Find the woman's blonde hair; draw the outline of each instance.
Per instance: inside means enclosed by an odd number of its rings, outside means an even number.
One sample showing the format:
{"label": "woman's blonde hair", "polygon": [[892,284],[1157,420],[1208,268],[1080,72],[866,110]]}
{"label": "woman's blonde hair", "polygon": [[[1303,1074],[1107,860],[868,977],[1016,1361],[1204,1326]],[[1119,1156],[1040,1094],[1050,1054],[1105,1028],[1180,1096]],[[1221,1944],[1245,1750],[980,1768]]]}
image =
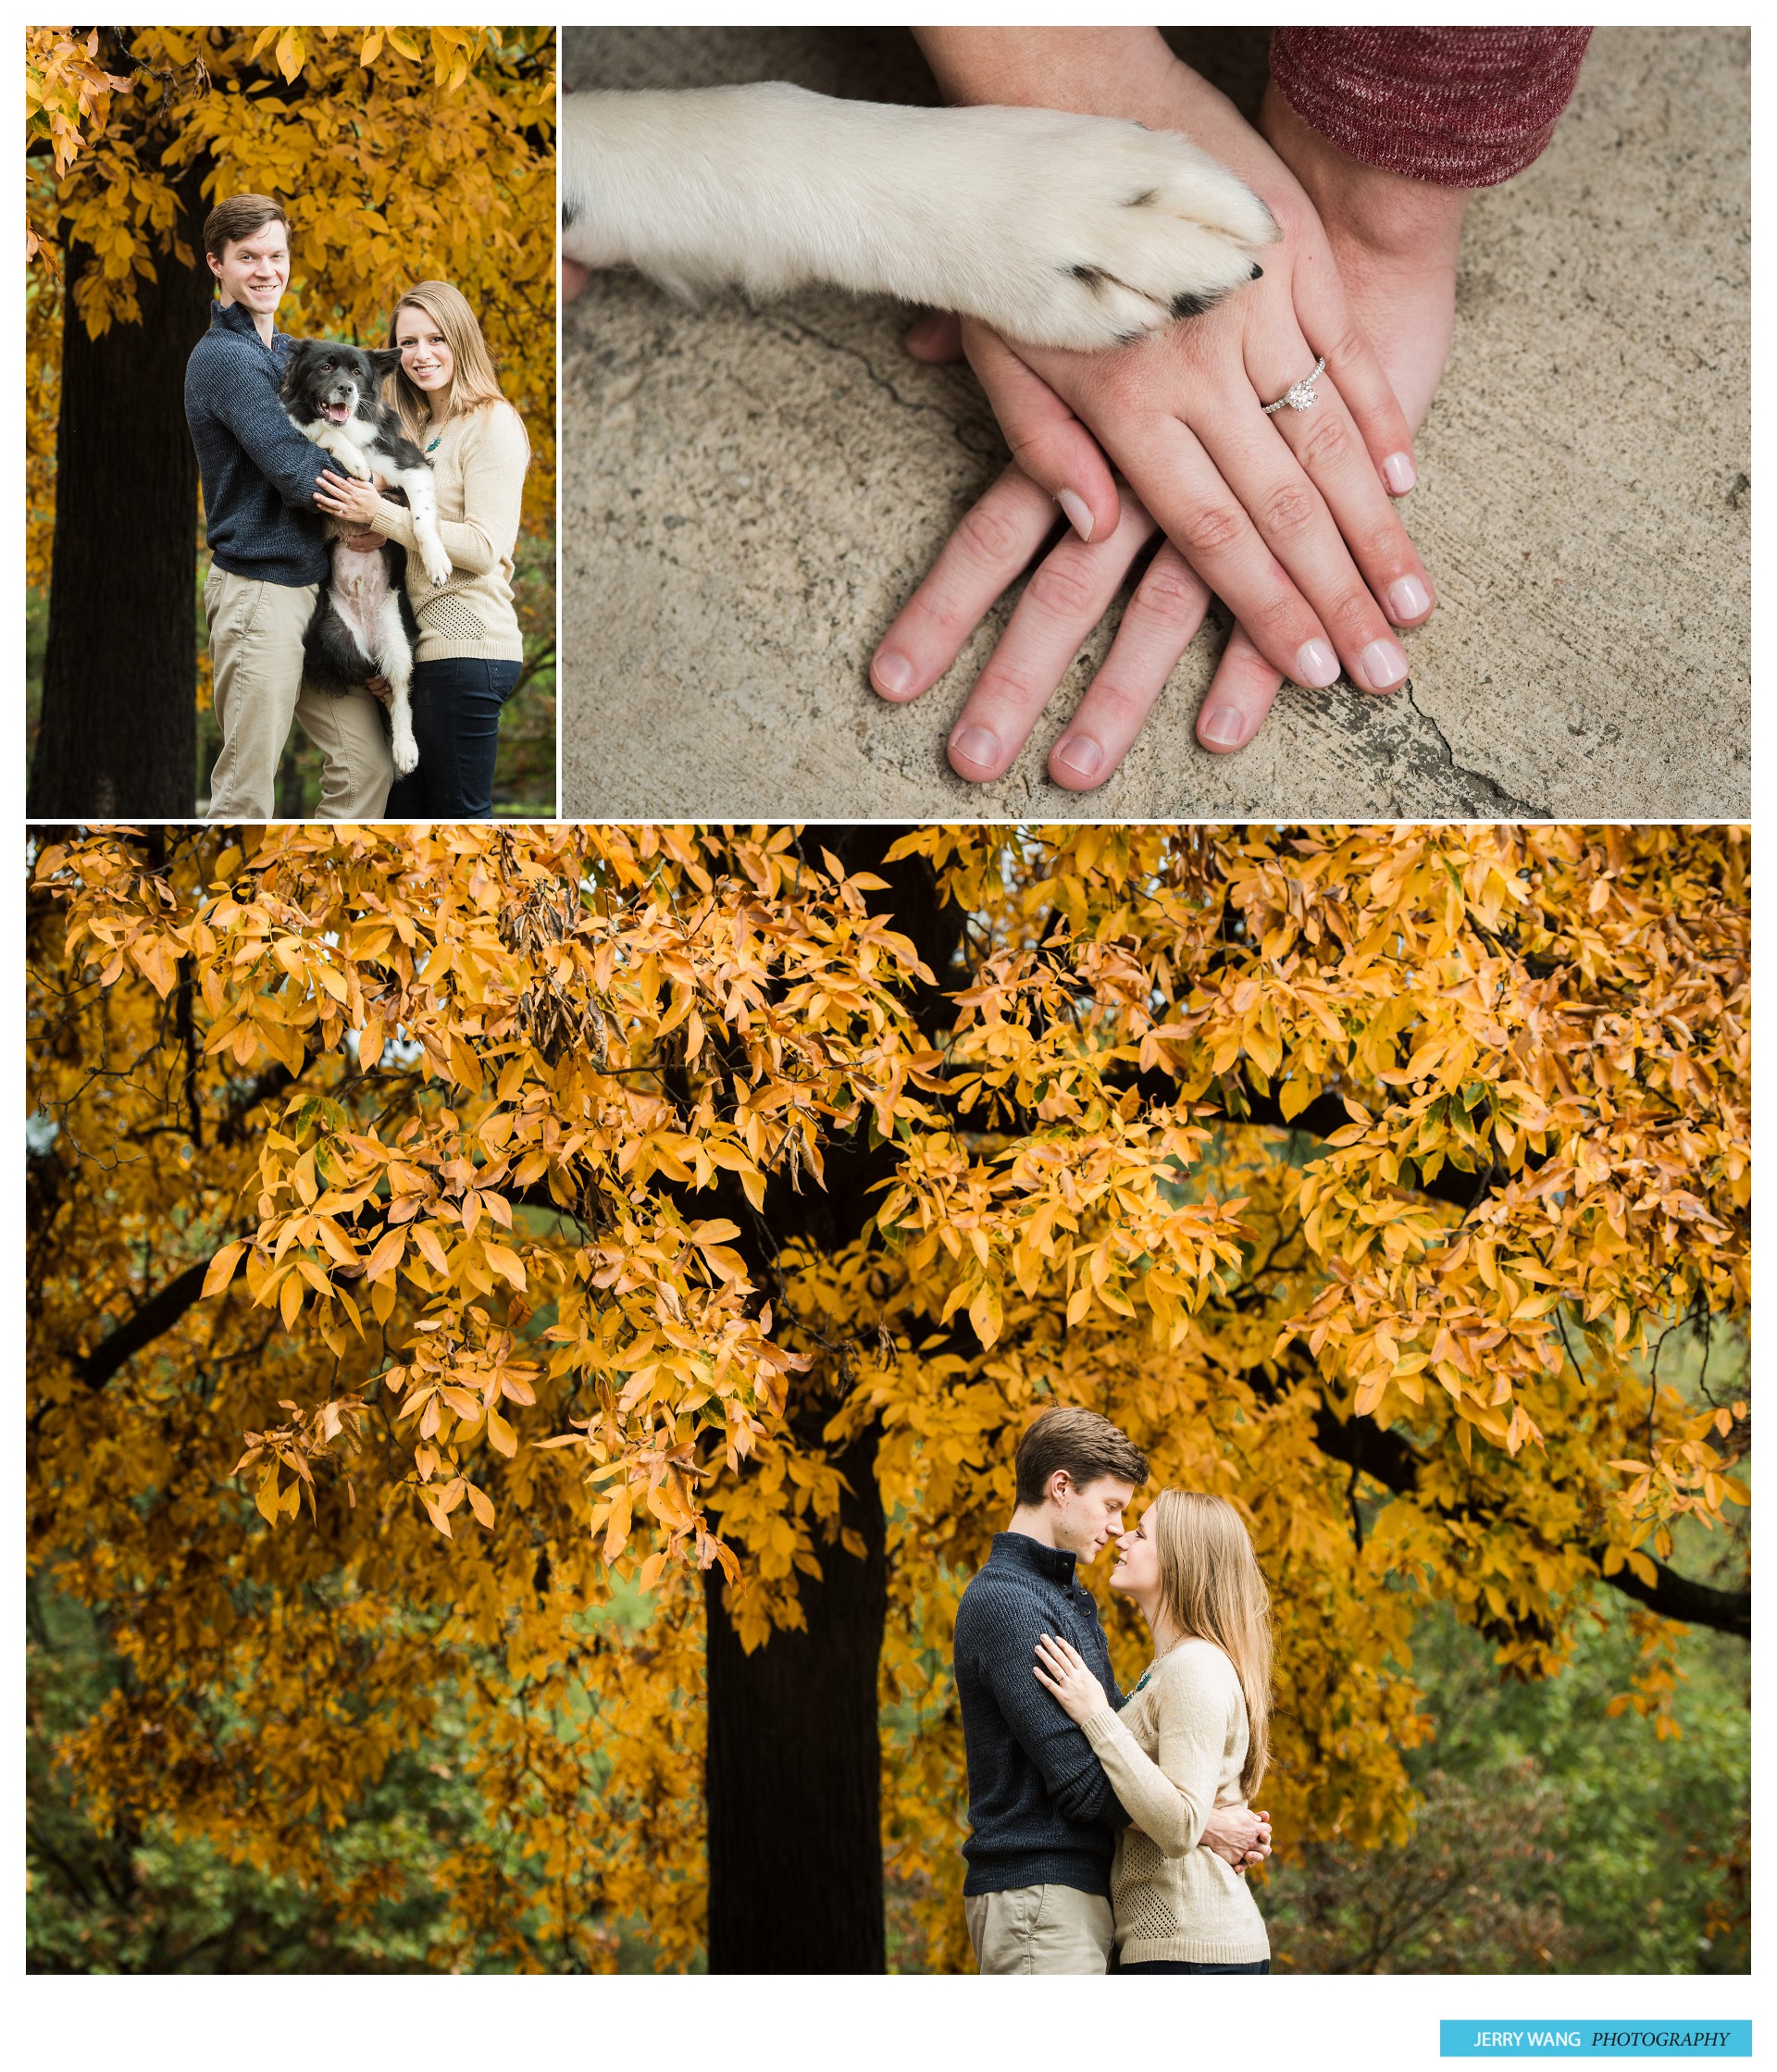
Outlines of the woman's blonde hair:
{"label": "woman's blonde hair", "polygon": [[1238,1677],[1248,1713],[1249,1744],[1241,1777],[1242,1793],[1250,1800],[1267,1765],[1271,1683],[1270,1596],[1248,1529],[1235,1506],[1218,1495],[1168,1488],[1159,1491],[1143,1520],[1157,1545],[1162,1607],[1179,1633],[1212,1642],[1228,1656]]}
{"label": "woman's blonde hair", "polygon": [[397,345],[400,316],[404,308],[417,309],[435,323],[453,354],[453,377],[441,408],[435,409],[429,395],[411,381],[404,366],[393,371],[394,404],[408,436],[422,445],[426,429],[435,429],[450,417],[504,401],[495,367],[478,320],[466,299],[450,282],[426,279],[404,292],[391,314],[389,343]]}

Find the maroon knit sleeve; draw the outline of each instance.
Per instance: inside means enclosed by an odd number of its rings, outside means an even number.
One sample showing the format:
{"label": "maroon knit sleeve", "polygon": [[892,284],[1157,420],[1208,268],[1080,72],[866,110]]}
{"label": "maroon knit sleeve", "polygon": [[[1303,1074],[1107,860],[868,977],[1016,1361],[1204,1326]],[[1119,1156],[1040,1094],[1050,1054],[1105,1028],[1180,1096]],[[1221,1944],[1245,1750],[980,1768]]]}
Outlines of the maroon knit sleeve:
{"label": "maroon knit sleeve", "polygon": [[1275,30],[1271,49],[1271,77],[1297,114],[1341,150],[1362,162],[1435,184],[1455,187],[1486,187],[1510,179],[1540,156],[1572,95],[1591,31],[1586,28],[1299,28]]}

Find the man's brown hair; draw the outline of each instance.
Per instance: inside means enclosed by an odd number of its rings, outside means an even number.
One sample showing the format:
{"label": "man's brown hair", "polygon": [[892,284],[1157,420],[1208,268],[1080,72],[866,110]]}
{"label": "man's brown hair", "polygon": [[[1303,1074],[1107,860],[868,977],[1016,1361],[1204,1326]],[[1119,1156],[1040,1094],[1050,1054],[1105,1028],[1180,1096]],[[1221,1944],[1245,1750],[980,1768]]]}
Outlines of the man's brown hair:
{"label": "man's brown hair", "polygon": [[228,244],[250,236],[274,220],[288,228],[288,219],[282,205],[269,196],[249,193],[236,194],[214,207],[205,218],[203,235],[205,253],[220,260]]}
{"label": "man's brown hair", "polygon": [[1066,1470],[1077,1488],[1107,1476],[1141,1487],[1149,1477],[1148,1460],[1121,1430],[1105,1418],[1084,1408],[1071,1407],[1047,1409],[1033,1421],[1020,1439],[1015,1457],[1016,1504],[1037,1506],[1045,1501],[1050,1478],[1059,1470]]}

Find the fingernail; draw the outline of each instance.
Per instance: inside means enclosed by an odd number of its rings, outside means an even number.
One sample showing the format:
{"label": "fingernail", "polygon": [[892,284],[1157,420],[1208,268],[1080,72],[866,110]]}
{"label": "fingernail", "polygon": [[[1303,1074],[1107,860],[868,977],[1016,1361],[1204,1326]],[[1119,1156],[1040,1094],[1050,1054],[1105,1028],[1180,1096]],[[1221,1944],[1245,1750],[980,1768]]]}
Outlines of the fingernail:
{"label": "fingernail", "polygon": [[1057,500],[1071,524],[1083,540],[1089,541],[1092,536],[1093,523],[1091,512],[1083,499],[1070,490],[1064,490],[1058,493]]}
{"label": "fingernail", "polygon": [[1387,689],[1406,678],[1408,673],[1408,662],[1399,645],[1391,639],[1378,639],[1364,649],[1359,658],[1361,676],[1370,689]]}
{"label": "fingernail", "polygon": [[1299,651],[1297,679],[1304,688],[1325,688],[1336,681],[1340,672],[1340,665],[1336,654],[1328,643],[1316,639],[1304,643]]}
{"label": "fingernail", "polygon": [[1103,752],[1100,743],[1089,737],[1082,735],[1067,738],[1058,743],[1054,752],[1054,760],[1081,780],[1089,780],[1096,775],[1103,761]]}
{"label": "fingernail", "polygon": [[990,765],[998,761],[1000,746],[993,733],[980,726],[971,726],[963,729],[951,738],[951,746],[952,759],[959,758],[974,763]]}
{"label": "fingernail", "polygon": [[1386,485],[1392,493],[1403,494],[1410,490],[1416,483],[1416,473],[1411,457],[1407,453],[1398,453],[1388,456],[1381,463],[1380,471]]}
{"label": "fingernail", "polygon": [[910,660],[897,651],[886,649],[878,651],[872,664],[872,676],[878,689],[891,696],[903,696],[911,689],[915,673]]}
{"label": "fingernail", "polygon": [[1391,614],[1397,624],[1403,624],[1419,619],[1429,610],[1431,602],[1427,589],[1417,577],[1409,576],[1398,579],[1389,587],[1387,594]]}
{"label": "fingernail", "polygon": [[1232,703],[1212,708],[1205,714],[1199,727],[1199,738],[1219,747],[1230,748],[1239,746],[1245,737],[1245,721],[1239,709]]}

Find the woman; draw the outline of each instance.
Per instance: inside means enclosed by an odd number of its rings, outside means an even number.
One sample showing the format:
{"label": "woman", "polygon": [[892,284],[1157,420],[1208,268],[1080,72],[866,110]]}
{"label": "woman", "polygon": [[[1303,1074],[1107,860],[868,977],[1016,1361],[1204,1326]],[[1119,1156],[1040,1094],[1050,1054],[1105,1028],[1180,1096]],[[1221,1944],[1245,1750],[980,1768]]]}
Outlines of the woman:
{"label": "woman", "polygon": [[1243,1879],[1213,1851],[1197,1845],[1213,1806],[1249,1800],[1267,1766],[1270,1671],[1269,1596],[1247,1530],[1235,1507],[1218,1496],[1169,1489],[1161,1491],[1137,1528],[1122,1536],[1111,1584],[1136,1601],[1152,1632],[1156,1657],[1120,1714],[1072,1644],[1043,1636],[1035,1674],[1084,1731],[1134,1824],[1119,1836],[1111,1875],[1119,1971],[1126,1973],[1269,1972],[1269,1945],[1264,1923]]}
{"label": "woman", "polygon": [[513,561],[529,450],[522,421],[504,397],[477,319],[461,292],[444,281],[424,281],[406,293],[392,315],[390,341],[402,354],[392,400],[406,430],[435,466],[441,538],[453,565],[449,581],[434,589],[420,566],[410,513],[367,485],[326,471],[316,502],[323,511],[400,542],[409,552],[408,591],[420,627],[413,684],[414,727],[420,752],[418,767],[391,789],[385,811],[391,818],[490,818],[500,710],[521,675],[524,652],[512,591]]}

